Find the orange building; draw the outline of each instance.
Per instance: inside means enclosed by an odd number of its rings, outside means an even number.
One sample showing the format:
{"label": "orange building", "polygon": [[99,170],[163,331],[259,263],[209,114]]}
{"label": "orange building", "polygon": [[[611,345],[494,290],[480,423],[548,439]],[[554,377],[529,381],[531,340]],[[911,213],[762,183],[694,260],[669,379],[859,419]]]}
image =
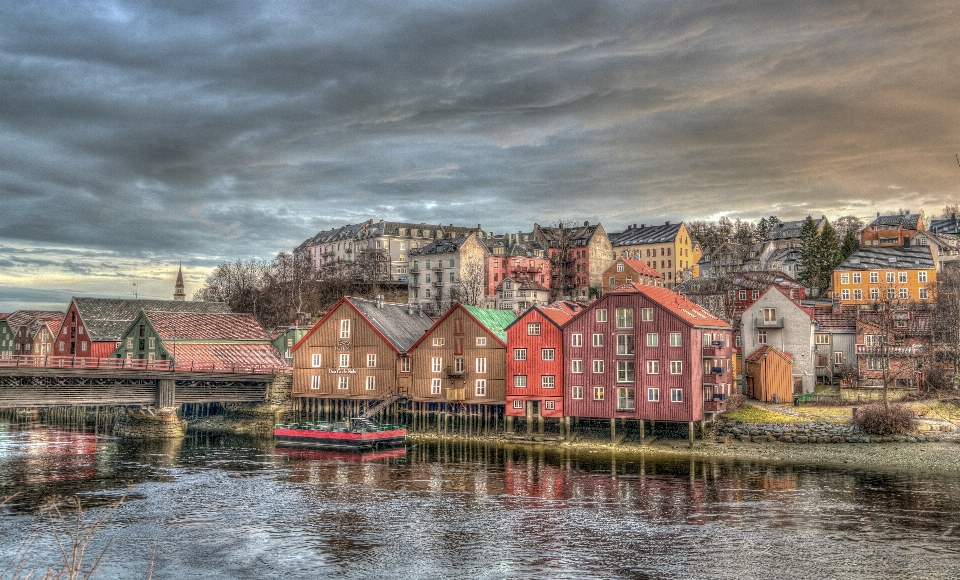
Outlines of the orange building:
{"label": "orange building", "polygon": [[881,216],[878,212],[876,217],[861,233],[861,246],[902,246],[911,236],[924,229],[923,214],[910,214],[908,209],[905,215]]}
{"label": "orange building", "polygon": [[901,302],[926,303],[932,299],[932,288],[936,282],[936,269],[929,247],[919,246],[899,246],[893,247],[871,246],[861,248],[852,254],[833,271],[833,294],[844,304],[862,304],[887,300],[895,300]]}
{"label": "orange building", "polygon": [[603,273],[604,292],[612,291],[617,287],[636,282],[640,284],[659,287],[663,286],[663,275],[642,261],[624,257],[620,257]]}

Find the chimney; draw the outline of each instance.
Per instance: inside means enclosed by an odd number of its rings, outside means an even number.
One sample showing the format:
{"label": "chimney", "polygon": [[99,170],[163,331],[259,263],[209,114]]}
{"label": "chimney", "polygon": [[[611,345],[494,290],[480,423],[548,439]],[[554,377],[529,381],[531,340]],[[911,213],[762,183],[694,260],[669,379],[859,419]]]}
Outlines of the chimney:
{"label": "chimney", "polygon": [[635,222],[632,226],[634,230],[635,229],[637,228],[637,224]]}
{"label": "chimney", "polygon": [[412,315],[413,313],[413,305],[410,303],[408,303],[407,308],[407,313],[408,315]]}
{"label": "chimney", "polygon": [[666,221],[665,224],[665,226],[670,226],[671,224],[671,222],[670,221]]}
{"label": "chimney", "polygon": [[419,315],[422,319],[423,316],[423,312],[422,305],[421,303],[418,303],[418,309]]}
{"label": "chimney", "polygon": [[832,300],[831,310],[832,314],[837,314],[841,313],[842,309],[842,304],[838,295],[834,293]]}
{"label": "chimney", "polygon": [[584,221],[584,227],[589,227],[590,223],[589,221]]}

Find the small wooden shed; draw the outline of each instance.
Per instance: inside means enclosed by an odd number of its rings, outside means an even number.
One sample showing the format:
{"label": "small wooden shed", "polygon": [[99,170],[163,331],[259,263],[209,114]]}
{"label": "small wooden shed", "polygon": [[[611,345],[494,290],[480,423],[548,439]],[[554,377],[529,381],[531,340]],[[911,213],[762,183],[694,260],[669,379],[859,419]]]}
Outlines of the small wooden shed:
{"label": "small wooden shed", "polygon": [[793,360],[791,355],[769,345],[763,345],[744,359],[744,373],[747,396],[765,402],[774,402],[785,403],[791,401],[793,392],[793,385],[792,370]]}

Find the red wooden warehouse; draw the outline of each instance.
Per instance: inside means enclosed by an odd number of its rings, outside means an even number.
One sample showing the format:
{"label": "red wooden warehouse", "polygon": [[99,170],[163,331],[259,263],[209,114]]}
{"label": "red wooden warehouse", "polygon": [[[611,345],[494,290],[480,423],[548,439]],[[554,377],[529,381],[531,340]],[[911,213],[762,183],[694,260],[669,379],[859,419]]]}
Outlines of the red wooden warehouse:
{"label": "red wooden warehouse", "polygon": [[507,333],[506,410],[508,431],[512,431],[512,417],[526,416],[528,433],[532,431],[532,420],[536,418],[542,433],[544,418],[560,418],[564,417],[563,396],[564,361],[562,355],[563,338],[562,329],[579,309],[578,305],[572,308],[563,303],[549,306],[530,308],[506,328]]}
{"label": "red wooden warehouse", "polygon": [[639,421],[642,434],[645,421],[688,423],[692,441],[693,424],[722,409],[725,397],[733,391],[730,342],[732,327],[705,309],[667,289],[633,283],[616,289],[588,306],[563,328],[565,368],[564,406],[566,415],[581,418],[609,418],[614,433],[617,419]]}

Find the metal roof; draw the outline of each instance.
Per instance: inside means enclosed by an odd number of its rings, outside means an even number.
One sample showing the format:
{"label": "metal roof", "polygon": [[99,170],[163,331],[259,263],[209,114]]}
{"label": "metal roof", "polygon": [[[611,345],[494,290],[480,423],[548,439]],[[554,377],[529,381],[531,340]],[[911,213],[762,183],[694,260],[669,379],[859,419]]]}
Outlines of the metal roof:
{"label": "metal roof", "polygon": [[92,341],[115,341],[119,339],[126,328],[143,310],[163,312],[230,313],[229,305],[222,302],[179,301],[167,300],[110,299],[74,297],[73,302]]}
{"label": "metal roof", "polygon": [[889,247],[877,246],[863,246],[852,254],[835,269],[838,270],[870,270],[893,269],[931,269],[935,268],[930,248],[926,246],[893,246]]}
{"label": "metal roof", "polygon": [[430,317],[423,314],[419,309],[407,304],[388,303],[351,297],[344,298],[356,308],[359,313],[402,353],[408,352],[412,345],[432,327],[434,321]]}
{"label": "metal roof", "polygon": [[467,311],[492,333],[498,337],[505,343],[507,339],[506,329],[517,317],[512,311],[489,309],[467,305],[462,305]]}

